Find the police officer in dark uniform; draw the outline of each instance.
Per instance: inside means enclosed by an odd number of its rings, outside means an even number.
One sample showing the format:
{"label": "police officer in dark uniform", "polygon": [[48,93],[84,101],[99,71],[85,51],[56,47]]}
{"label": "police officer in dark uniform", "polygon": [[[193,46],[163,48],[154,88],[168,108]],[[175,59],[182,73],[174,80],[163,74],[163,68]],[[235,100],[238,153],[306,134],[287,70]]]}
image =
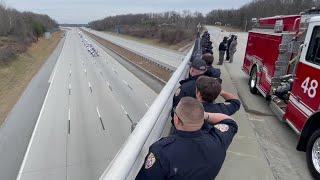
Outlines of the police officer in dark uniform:
{"label": "police officer in dark uniform", "polygon": [[190,77],[186,79],[179,82],[181,86],[177,89],[175,95],[173,99],[173,107],[176,107],[182,97],[184,97],[188,96],[196,98],[196,88],[195,83],[196,85],[196,80],[205,73],[206,69],[206,64],[201,58],[197,57],[193,60],[189,73],[190,73]]}
{"label": "police officer in dark uniform", "polygon": [[203,74],[206,76],[212,77],[214,78],[221,83],[222,83],[222,79],[220,78],[221,74],[221,72],[219,68],[215,68],[212,66],[214,59],[213,55],[209,53],[205,53],[207,54],[203,54],[202,58],[206,63],[207,69],[205,73]]}
{"label": "police officer in dark uniform", "polygon": [[[205,76],[202,76],[197,79],[196,83],[197,95],[197,99],[202,102],[203,105],[206,112],[218,113],[222,113],[230,116],[240,109],[241,103],[237,97],[230,93],[221,90],[221,85],[218,81],[213,78]],[[214,102],[219,95],[223,97],[226,101],[223,103],[214,103]]]}
{"label": "police officer in dark uniform", "polygon": [[184,97],[181,100],[175,110],[174,121],[177,131],[175,134],[161,139],[151,145],[144,163],[135,180],[213,180],[218,175],[226,156],[227,149],[231,143],[233,138],[237,132],[238,127],[235,121],[229,116],[222,114],[213,114],[207,115],[209,121],[216,125],[211,126],[204,122],[204,111],[202,104],[197,100],[191,97]]}
{"label": "police officer in dark uniform", "polygon": [[219,51],[219,63],[216,65],[222,65],[224,60],[224,55],[228,47],[228,38],[226,37],[224,37],[222,42],[220,44],[218,49]]}

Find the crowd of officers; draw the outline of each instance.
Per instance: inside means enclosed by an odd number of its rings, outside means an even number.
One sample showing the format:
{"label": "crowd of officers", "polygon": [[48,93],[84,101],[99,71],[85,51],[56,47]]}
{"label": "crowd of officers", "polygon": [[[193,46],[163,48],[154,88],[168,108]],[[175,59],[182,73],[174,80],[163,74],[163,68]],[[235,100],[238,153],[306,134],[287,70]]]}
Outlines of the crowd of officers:
{"label": "crowd of officers", "polygon": [[237,42],[237,36],[233,34],[228,38],[229,37],[224,37],[222,42],[220,43],[219,48],[219,61],[218,65],[222,65],[224,61],[224,56],[226,53],[226,61],[230,61],[228,62],[231,63],[233,62],[234,55],[237,50],[237,48],[236,48],[238,43]]}
{"label": "crowd of officers", "polygon": [[[181,86],[177,89],[173,98],[172,119],[174,130],[170,136],[162,138],[151,145],[144,163],[136,177],[137,180],[143,180],[147,179],[158,180],[210,180],[215,179],[219,172],[225,159],[227,150],[238,130],[237,124],[231,116],[239,110],[241,104],[238,98],[232,94],[222,90],[221,86],[222,82],[220,69],[212,67],[213,61],[214,60],[210,38],[210,34],[206,31],[201,38],[201,54],[192,58],[188,78],[179,82]],[[215,102],[219,95],[225,100],[224,104]]]}

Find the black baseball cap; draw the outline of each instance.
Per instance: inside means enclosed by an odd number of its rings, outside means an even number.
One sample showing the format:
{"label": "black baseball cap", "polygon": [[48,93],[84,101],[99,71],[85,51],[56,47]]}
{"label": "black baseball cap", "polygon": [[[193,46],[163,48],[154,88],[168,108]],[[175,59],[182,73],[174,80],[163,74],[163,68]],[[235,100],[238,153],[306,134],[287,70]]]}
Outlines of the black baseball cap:
{"label": "black baseball cap", "polygon": [[203,71],[206,71],[206,62],[200,58],[198,57],[196,57],[193,61],[191,65],[192,68]]}

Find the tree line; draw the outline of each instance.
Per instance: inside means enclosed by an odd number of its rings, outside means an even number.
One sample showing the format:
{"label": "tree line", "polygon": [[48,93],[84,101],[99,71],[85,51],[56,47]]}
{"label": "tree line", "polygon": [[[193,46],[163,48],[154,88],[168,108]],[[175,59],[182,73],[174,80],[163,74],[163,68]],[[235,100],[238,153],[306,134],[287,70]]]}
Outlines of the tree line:
{"label": "tree line", "polygon": [[183,40],[191,37],[196,31],[197,24],[204,21],[204,17],[202,13],[198,12],[191,13],[193,12],[186,10],[181,13],[173,11],[170,11],[162,13],[156,13],[134,14],[120,15],[107,17],[101,20],[92,21],[88,24],[90,28],[101,31],[116,31],[116,32],[135,36],[139,37],[156,38],[160,39],[162,41],[172,44],[177,43]]}
{"label": "tree line", "polygon": [[8,8],[2,0],[0,3],[0,65],[4,63],[8,63],[10,59],[14,58],[17,53],[24,52],[27,48],[29,44],[38,40],[38,37],[42,36],[47,30],[58,27],[58,25],[55,20],[54,20],[47,15],[38,14],[30,12],[20,12],[13,8]]}
{"label": "tree line", "polygon": [[191,37],[196,33],[196,27],[198,23],[212,25],[219,22],[223,25],[228,25],[239,28],[243,30],[249,30],[252,26],[251,19],[277,15],[298,14],[303,11],[312,7],[319,7],[320,3],[320,0],[254,0],[237,9],[215,9],[204,15],[200,12],[191,12],[186,10],[181,13],[172,11],[161,13],[129,14],[125,15],[110,16],[100,20],[93,21],[88,24],[90,28],[101,31],[116,31],[116,32],[140,37],[153,38],[157,38],[161,41],[166,42],[170,44],[174,44]]}
{"label": "tree line", "polygon": [[242,30],[250,30],[253,24],[251,21],[252,18],[260,18],[273,16],[278,15],[290,15],[297,14],[313,7],[319,7],[320,3],[320,0],[254,0],[251,2],[246,4],[238,9],[223,9],[213,10],[206,15],[206,24],[213,24],[217,22],[224,24],[229,24]]}

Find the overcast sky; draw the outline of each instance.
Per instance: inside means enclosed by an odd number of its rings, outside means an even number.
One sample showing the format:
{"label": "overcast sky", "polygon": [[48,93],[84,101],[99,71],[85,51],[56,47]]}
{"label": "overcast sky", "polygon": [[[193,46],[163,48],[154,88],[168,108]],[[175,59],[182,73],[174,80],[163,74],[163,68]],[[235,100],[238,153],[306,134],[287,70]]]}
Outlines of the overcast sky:
{"label": "overcast sky", "polygon": [[107,16],[123,14],[134,13],[163,12],[173,10],[180,12],[184,10],[198,11],[205,14],[214,9],[218,9],[237,8],[252,0],[4,0],[8,7],[13,7],[20,11],[30,11],[43,14],[47,14],[60,23],[87,23],[91,21],[103,18]]}

